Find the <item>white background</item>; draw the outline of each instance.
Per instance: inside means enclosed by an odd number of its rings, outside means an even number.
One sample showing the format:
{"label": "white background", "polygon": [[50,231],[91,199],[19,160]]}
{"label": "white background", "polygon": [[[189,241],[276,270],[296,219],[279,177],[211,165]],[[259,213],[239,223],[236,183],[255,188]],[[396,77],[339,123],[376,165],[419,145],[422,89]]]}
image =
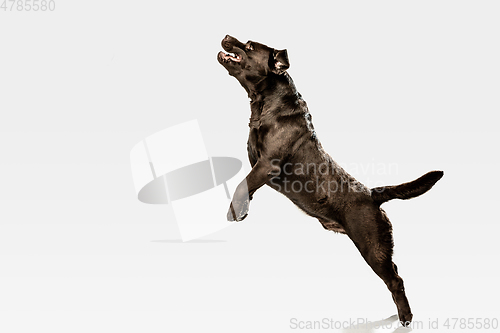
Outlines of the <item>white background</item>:
{"label": "white background", "polygon": [[289,72],[309,106],[316,129],[325,149],[359,180],[372,186],[410,181],[433,169],[445,170],[445,175],[429,193],[409,201],[395,201],[383,205],[394,225],[395,261],[404,280],[414,317],[428,332],[429,321],[438,321],[442,331],[446,318],[499,318],[498,287],[499,220],[496,210],[499,200],[498,113],[500,105],[500,5],[495,1],[389,1],[297,2],[249,1],[193,2],[125,1],[56,1],[55,12],[0,11],[0,332],[292,332],[291,320],[378,321],[397,313],[386,286],[368,267],[347,237],[328,232],[279,194],[266,187],[255,193],[247,220],[194,242],[182,243],[169,206],[141,204],[136,198],[129,165],[129,150],[143,138],[164,128],[198,118],[210,156],[238,156],[249,169],[246,155],[249,109],[246,93],[215,60],[222,38],[229,33],[244,42],[249,39],[280,49],[287,47],[291,65]]}

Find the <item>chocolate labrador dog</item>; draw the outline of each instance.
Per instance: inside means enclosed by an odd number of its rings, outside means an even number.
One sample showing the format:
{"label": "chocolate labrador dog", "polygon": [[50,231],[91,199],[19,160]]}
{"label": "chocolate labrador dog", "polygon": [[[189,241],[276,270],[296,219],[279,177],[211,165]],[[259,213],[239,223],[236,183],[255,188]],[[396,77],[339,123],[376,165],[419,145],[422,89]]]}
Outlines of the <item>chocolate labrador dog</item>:
{"label": "chocolate labrador dog", "polygon": [[443,171],[432,171],[411,182],[393,186],[369,188],[360,183],[339,166],[323,149],[316,135],[306,103],[286,71],[290,67],[287,50],[277,50],[256,42],[243,43],[228,35],[221,42],[224,52],[219,52],[218,61],[245,89],[250,99],[251,116],[249,124],[250,130],[247,148],[252,169],[235,191],[227,216],[229,221],[241,221],[247,216],[250,202],[255,191],[265,184],[282,193],[307,214],[318,219],[325,229],[345,234],[351,239],[373,271],[384,281],[391,293],[398,310],[399,319],[404,326],[411,322],[412,315],[401,278],[398,274],[397,266],[392,262],[393,246],[392,226],[385,212],[379,206],[390,199],[409,199],[425,193],[443,176]]}

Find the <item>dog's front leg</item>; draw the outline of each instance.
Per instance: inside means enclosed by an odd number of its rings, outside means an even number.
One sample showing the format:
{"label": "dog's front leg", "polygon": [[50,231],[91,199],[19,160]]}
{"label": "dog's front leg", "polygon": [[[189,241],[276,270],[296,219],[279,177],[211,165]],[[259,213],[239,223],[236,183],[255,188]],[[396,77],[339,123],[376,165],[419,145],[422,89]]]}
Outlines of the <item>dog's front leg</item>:
{"label": "dog's front leg", "polygon": [[278,166],[274,166],[270,163],[266,163],[259,160],[253,167],[252,169],[245,179],[240,183],[236,189],[227,214],[227,221],[242,221],[248,214],[249,204],[252,197],[253,193],[271,179],[279,174],[280,170]]}

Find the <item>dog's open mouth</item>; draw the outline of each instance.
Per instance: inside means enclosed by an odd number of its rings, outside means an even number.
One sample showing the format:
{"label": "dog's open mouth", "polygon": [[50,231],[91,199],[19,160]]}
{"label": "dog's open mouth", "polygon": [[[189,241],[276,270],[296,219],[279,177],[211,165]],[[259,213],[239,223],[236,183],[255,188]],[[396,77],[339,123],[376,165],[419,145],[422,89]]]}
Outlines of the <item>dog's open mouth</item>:
{"label": "dog's open mouth", "polygon": [[231,62],[240,62],[241,60],[241,56],[237,54],[233,55],[228,53],[224,53],[222,50],[220,53],[219,51],[219,56],[220,60],[226,63]]}

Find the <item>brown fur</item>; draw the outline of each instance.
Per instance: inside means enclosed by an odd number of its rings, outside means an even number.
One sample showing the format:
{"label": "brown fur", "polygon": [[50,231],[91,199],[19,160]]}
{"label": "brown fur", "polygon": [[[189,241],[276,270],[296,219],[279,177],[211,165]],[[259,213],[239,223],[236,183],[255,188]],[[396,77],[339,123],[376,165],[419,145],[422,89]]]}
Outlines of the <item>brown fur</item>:
{"label": "brown fur", "polygon": [[415,181],[396,186],[389,186],[369,189],[341,168],[324,150],[316,135],[308,108],[287,72],[289,62],[286,50],[276,50],[259,43],[249,41],[245,45],[229,35],[221,41],[223,49],[235,55],[219,53],[218,60],[240,83],[247,92],[251,102],[250,130],[247,148],[252,169],[245,179],[236,189],[227,216],[230,221],[241,221],[247,216],[251,199],[256,190],[266,184],[286,196],[306,213],[318,219],[325,229],[345,234],[352,240],[365,260],[373,270],[386,284],[391,293],[398,309],[400,321],[404,324],[411,322],[413,316],[404,290],[403,280],[398,274],[397,266],[392,262],[393,246],[392,226],[386,214],[380,207],[382,203],[394,198],[407,199],[426,193],[443,175],[442,171],[429,172]]}

